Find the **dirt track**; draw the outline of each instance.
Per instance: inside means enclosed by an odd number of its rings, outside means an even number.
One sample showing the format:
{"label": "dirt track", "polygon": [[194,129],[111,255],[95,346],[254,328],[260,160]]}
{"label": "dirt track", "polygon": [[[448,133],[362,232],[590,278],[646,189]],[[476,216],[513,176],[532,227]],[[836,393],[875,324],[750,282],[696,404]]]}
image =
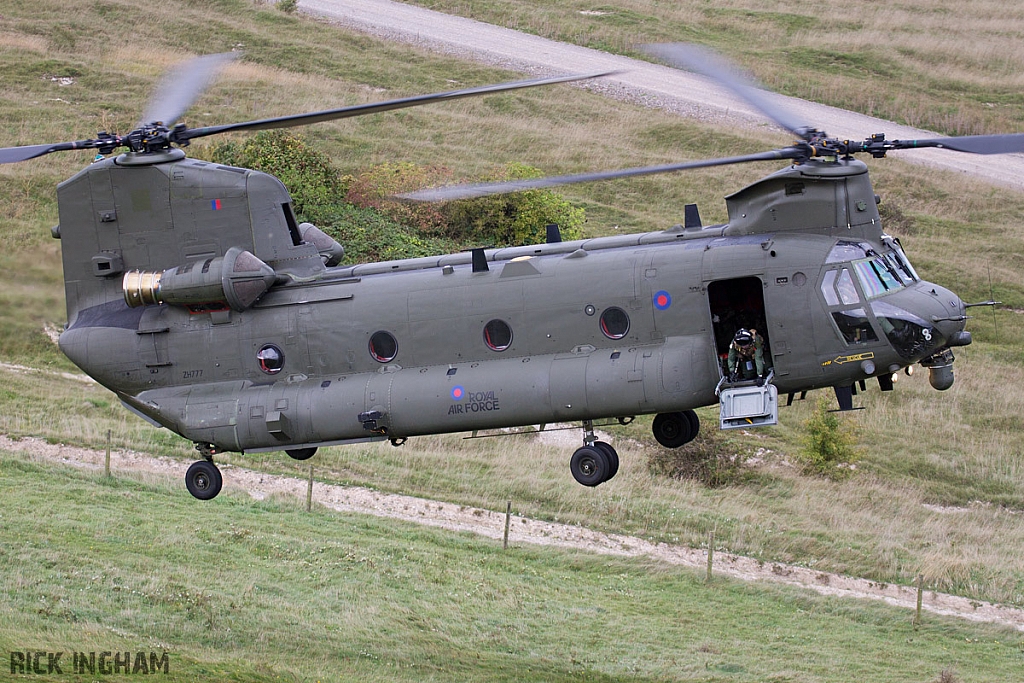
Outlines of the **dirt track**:
{"label": "dirt track", "polygon": [[[313,499],[317,504],[340,512],[373,515],[500,539],[504,532],[504,514],[491,511],[362,488],[314,483]],[[543,545],[576,549],[594,553],[631,557],[647,557],[673,565],[681,565],[704,572],[707,560],[706,550],[650,542],[636,537],[598,532],[581,527],[540,521],[516,516],[511,526],[510,543]],[[916,607],[916,591],[913,587],[880,584],[871,581],[776,563],[766,563],[742,556],[716,551],[714,557],[715,574],[748,581],[767,581],[798,586],[831,596],[880,600],[911,610]],[[934,613],[976,621],[999,623],[1024,632],[1024,611],[925,590],[923,608]],[[105,453],[77,447],[50,444],[38,439],[14,440],[0,434],[0,450],[24,453],[36,459],[91,469],[103,468]],[[305,499],[308,484],[307,480],[267,474],[235,466],[224,465],[225,488],[244,491],[257,500],[273,494],[293,495]],[[114,451],[111,455],[111,472],[148,473],[176,479],[182,483],[188,462],[129,451]]]}
{"label": "dirt track", "polygon": [[[749,127],[766,125],[764,116],[706,80],[686,72],[578,46],[558,42],[469,19],[452,16],[388,0],[299,0],[299,10],[333,23],[393,41],[410,43],[430,50],[535,74],[593,73],[613,70],[622,72],[587,87],[617,98],[673,111],[681,115],[707,121],[728,122]],[[941,135],[799,99],[777,96],[778,100],[798,118],[833,135],[859,140],[883,131],[889,139],[923,139]],[[993,184],[1024,190],[1024,155],[999,155],[995,164],[990,157],[931,149],[898,152],[899,158],[939,169],[969,174]]]}

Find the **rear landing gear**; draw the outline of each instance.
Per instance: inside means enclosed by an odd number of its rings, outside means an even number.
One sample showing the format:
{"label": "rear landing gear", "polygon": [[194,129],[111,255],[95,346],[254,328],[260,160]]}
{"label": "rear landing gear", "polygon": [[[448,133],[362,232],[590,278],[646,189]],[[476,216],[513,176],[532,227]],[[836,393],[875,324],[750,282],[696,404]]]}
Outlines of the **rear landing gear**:
{"label": "rear landing gear", "polygon": [[190,494],[200,500],[209,500],[217,496],[221,490],[223,483],[223,478],[221,472],[213,462],[212,457],[215,451],[214,447],[209,444],[196,444],[196,448],[205,459],[194,462],[188,469],[185,476],[186,487]]}
{"label": "rear landing gear", "polygon": [[576,450],[570,460],[570,471],[577,482],[585,486],[594,487],[613,478],[619,469],[619,456],[615,450],[610,444],[597,440],[593,430],[593,422],[586,419],[583,423],[584,435],[584,446]]}
{"label": "rear landing gear", "polygon": [[653,434],[658,443],[667,448],[678,448],[693,440],[699,432],[699,419],[693,409],[679,412],[658,414],[654,419],[652,427]]}

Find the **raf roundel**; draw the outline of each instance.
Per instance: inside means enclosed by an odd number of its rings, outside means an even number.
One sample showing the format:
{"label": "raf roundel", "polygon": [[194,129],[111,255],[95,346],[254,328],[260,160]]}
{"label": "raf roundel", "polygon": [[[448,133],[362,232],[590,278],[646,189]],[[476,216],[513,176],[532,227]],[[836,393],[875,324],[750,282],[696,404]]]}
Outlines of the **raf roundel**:
{"label": "raf roundel", "polygon": [[671,305],[671,295],[666,291],[662,290],[654,293],[653,300],[654,306],[659,310],[667,310]]}
{"label": "raf roundel", "polygon": [[451,392],[451,396],[453,400],[459,401],[464,397],[465,393],[464,389],[461,385],[457,385],[452,388]]}

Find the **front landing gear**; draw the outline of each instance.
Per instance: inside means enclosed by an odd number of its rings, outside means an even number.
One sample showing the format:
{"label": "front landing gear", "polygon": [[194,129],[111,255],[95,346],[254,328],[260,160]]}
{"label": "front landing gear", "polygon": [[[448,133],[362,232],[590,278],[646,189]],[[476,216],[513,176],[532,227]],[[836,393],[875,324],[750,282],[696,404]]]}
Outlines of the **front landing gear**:
{"label": "front landing gear", "polygon": [[593,421],[586,419],[583,423],[584,435],[584,446],[576,450],[570,460],[570,471],[577,482],[585,486],[594,487],[613,478],[619,469],[619,456],[615,450],[610,444],[597,440],[593,430]]}
{"label": "front landing gear", "polygon": [[700,425],[698,417],[692,409],[680,412],[658,414],[654,419],[652,427],[653,434],[658,443],[667,448],[678,448],[693,440],[698,434]]}
{"label": "front landing gear", "polygon": [[188,469],[185,476],[186,487],[190,494],[200,500],[209,500],[217,496],[221,490],[223,483],[223,478],[221,472],[213,462],[212,457],[215,451],[214,447],[209,444],[196,444],[197,449],[204,459],[194,462]]}

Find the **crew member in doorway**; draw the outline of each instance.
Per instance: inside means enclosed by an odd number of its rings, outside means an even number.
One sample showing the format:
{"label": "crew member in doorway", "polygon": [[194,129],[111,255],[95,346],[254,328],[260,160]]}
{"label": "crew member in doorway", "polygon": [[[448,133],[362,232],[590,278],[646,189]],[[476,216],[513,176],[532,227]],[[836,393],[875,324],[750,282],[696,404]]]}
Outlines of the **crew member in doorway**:
{"label": "crew member in doorway", "polygon": [[759,384],[763,383],[766,373],[763,349],[764,349],[764,338],[754,329],[740,328],[735,334],[729,349],[727,361],[730,381],[757,379]]}

